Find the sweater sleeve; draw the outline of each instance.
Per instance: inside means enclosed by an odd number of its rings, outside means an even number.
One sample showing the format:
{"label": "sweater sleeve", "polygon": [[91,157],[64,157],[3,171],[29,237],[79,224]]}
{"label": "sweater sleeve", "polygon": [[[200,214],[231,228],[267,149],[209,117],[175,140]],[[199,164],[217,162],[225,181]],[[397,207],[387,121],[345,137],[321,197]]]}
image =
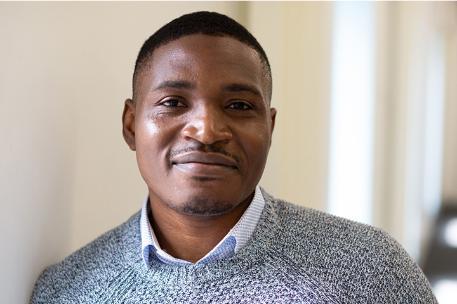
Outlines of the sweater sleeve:
{"label": "sweater sleeve", "polygon": [[55,294],[55,285],[52,274],[52,270],[53,266],[50,266],[41,273],[35,284],[30,301],[30,304],[36,304],[53,303],[49,301],[51,301],[53,296],[51,295]]}

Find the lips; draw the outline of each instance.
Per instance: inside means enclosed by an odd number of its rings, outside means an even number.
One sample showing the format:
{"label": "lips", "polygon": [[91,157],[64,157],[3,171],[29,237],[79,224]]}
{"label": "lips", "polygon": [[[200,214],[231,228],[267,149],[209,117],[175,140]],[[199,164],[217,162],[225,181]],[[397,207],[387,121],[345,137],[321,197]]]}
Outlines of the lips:
{"label": "lips", "polygon": [[175,156],[171,159],[172,164],[184,164],[197,163],[206,165],[221,166],[228,167],[233,169],[237,169],[238,165],[236,161],[230,157],[224,155],[219,153],[206,152],[192,151]]}
{"label": "lips", "polygon": [[208,152],[192,151],[193,152],[188,152],[174,156],[171,160],[172,165],[179,169],[181,171],[195,175],[208,176],[223,175],[233,171],[238,170],[238,165],[236,161],[230,157],[224,155],[219,153]]}

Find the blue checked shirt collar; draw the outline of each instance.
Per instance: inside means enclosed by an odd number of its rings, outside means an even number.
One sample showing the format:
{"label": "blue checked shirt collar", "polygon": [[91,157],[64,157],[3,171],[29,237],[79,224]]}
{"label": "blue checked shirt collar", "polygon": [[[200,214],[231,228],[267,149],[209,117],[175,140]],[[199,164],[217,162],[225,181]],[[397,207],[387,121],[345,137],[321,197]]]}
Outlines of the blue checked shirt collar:
{"label": "blue checked shirt collar", "polygon": [[[237,223],[219,243],[215,247],[195,264],[205,264],[217,260],[228,258],[232,256],[240,250],[248,241],[255,229],[265,205],[265,201],[259,186],[256,186],[254,197],[250,205]],[[148,218],[148,198],[146,198],[141,211],[140,228],[142,247],[142,258],[148,267],[152,259],[157,259],[166,264],[179,265],[184,265],[191,264],[191,262],[176,258],[170,255],[161,248],[158,242]]]}

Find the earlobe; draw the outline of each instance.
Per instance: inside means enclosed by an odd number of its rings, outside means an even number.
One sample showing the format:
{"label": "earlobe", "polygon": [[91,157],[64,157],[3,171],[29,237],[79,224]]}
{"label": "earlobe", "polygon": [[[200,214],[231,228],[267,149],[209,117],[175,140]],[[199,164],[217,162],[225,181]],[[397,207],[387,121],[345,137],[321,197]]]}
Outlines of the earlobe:
{"label": "earlobe", "polygon": [[123,129],[122,131],[124,139],[127,144],[132,151],[136,151],[135,138],[135,104],[132,99],[127,99],[124,104],[124,108],[122,117],[122,121]]}

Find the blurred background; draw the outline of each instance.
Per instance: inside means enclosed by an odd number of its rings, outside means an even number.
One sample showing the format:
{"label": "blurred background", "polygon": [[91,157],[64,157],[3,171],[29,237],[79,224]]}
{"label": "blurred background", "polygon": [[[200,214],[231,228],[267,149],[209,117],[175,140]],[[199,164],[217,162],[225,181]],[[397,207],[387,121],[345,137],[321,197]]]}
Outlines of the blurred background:
{"label": "blurred background", "polygon": [[273,68],[273,106],[279,110],[269,161],[261,184],[273,195],[293,202],[380,227],[397,239],[424,270],[442,304],[451,303],[457,295],[457,42],[457,2],[185,2],[13,3],[0,3],[0,143],[0,203],[1,251],[0,293],[2,303],[27,303],[34,282],[45,266],[54,263],[123,221],[140,208],[147,190],[137,170],[135,156],[124,143],[121,134],[121,117],[124,100],[131,96],[131,79],[136,55],[145,39],[165,23],[185,13],[200,10],[218,11],[234,18],[247,27],[265,48]]}

